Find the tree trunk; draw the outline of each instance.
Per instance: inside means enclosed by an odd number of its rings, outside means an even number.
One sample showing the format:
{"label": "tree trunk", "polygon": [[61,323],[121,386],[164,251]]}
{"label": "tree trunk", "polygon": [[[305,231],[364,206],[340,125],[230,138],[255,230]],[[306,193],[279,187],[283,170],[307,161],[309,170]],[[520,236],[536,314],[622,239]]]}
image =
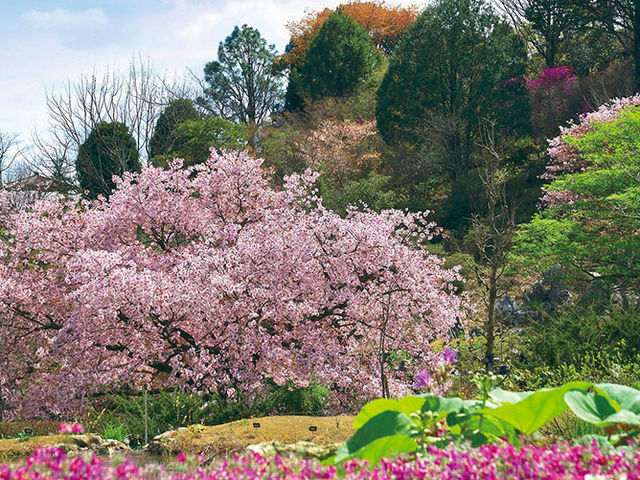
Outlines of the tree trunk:
{"label": "tree trunk", "polygon": [[633,27],[633,53],[635,70],[634,71],[634,93],[640,92],[640,1],[636,0],[634,3],[633,19],[632,23]]}
{"label": "tree trunk", "polygon": [[495,265],[491,265],[491,274],[489,280],[489,295],[487,304],[488,312],[487,321],[485,327],[486,346],[485,357],[485,366],[487,373],[492,373],[494,368],[495,349],[494,345],[495,341],[495,306],[497,298],[497,269]]}

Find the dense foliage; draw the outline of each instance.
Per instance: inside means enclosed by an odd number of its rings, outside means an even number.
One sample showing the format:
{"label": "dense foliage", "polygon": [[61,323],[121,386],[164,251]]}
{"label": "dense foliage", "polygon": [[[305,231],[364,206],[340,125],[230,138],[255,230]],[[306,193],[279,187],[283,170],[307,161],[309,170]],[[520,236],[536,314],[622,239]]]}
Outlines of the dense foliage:
{"label": "dense foliage", "polygon": [[638,434],[640,426],[640,391],[629,387],[613,384],[598,384],[576,381],[552,389],[524,392],[512,392],[492,387],[492,377],[478,378],[481,395],[477,401],[443,397],[432,394],[409,396],[399,399],[378,399],[364,406],[354,421],[354,427],[358,429],[355,435],[338,449],[334,461],[339,463],[356,458],[364,459],[374,464],[394,454],[415,453],[428,456],[431,445],[446,447],[451,444],[469,444],[474,447],[506,440],[515,445],[522,444],[524,435],[531,435],[569,410],[582,421],[605,428],[606,436],[589,435],[582,439],[587,444],[594,441],[611,446],[615,444],[625,445]]}
{"label": "dense foliage", "polygon": [[340,97],[351,92],[368,77],[372,74],[379,61],[378,54],[372,45],[367,31],[361,27],[349,16],[341,8],[328,17],[316,35],[312,39],[300,69],[301,91],[313,98],[329,96],[335,96]]}
{"label": "dense foliage", "polygon": [[134,139],[124,124],[116,122],[111,123],[101,122],[91,132],[84,143],[80,146],[76,163],[76,169],[80,187],[85,191],[89,198],[95,198],[99,195],[108,196],[115,186],[112,176],[120,176],[126,172],[135,172],[140,170],[140,166],[137,147]]}
{"label": "dense foliage", "polygon": [[149,143],[149,159],[161,155],[168,155],[181,149],[185,141],[184,137],[179,134],[176,130],[177,125],[185,121],[198,119],[199,115],[191,100],[185,98],[181,98],[173,101],[167,106],[159,117],[154,128],[154,133]]}
{"label": "dense foliage", "polygon": [[454,176],[464,174],[470,167],[470,155],[477,137],[480,121],[488,116],[507,126],[522,120],[522,112],[512,103],[509,79],[523,76],[526,59],[525,46],[509,26],[500,19],[487,4],[477,0],[443,0],[427,8],[403,36],[391,59],[389,67],[378,92],[376,115],[381,135],[389,143],[405,140],[415,144],[424,141],[425,130],[437,130],[439,124],[442,131],[439,137],[445,159],[445,169]]}

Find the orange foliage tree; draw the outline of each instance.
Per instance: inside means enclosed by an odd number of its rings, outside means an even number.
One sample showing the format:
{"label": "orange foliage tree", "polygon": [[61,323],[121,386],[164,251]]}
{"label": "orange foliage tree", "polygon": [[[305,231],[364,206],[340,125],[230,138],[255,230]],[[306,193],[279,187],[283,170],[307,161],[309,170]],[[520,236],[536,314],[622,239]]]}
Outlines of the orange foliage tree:
{"label": "orange foliage tree", "polygon": [[[390,6],[383,0],[375,1],[354,1],[341,5],[343,11],[369,32],[374,46],[387,55],[391,52],[401,35],[415,20],[420,10],[414,6],[410,7]],[[283,60],[290,65],[300,65],[311,40],[319,30],[326,19],[334,10],[327,8],[318,12],[308,12],[301,20],[287,23],[287,27],[291,35],[291,46],[289,51],[283,56]]]}

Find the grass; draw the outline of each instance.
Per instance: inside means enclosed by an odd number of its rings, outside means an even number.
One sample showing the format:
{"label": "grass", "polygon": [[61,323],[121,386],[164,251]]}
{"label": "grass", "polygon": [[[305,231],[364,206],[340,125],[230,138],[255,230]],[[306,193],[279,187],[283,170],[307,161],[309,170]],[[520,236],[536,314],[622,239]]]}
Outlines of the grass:
{"label": "grass", "polygon": [[35,450],[37,446],[44,445],[48,445],[65,444],[70,442],[68,436],[60,435],[47,435],[43,436],[34,436],[22,441],[16,438],[0,439],[0,461],[25,457],[29,455]]}
{"label": "grass", "polygon": [[[191,428],[185,431],[175,431],[166,445],[168,452],[174,455],[181,452],[190,453],[201,453],[207,456],[215,454],[227,455],[234,452],[242,452],[251,444],[273,441],[289,444],[301,441],[309,441],[321,445],[327,445],[345,442],[355,431],[352,426],[354,416],[322,417],[300,416],[274,416],[267,417],[241,420],[225,424],[200,428]],[[70,437],[63,435],[46,435],[30,437],[22,442],[17,438],[0,439],[0,461],[25,457],[34,451],[37,446],[44,445],[66,444],[70,442]],[[102,432],[101,434],[112,433],[116,436],[126,433],[117,426],[113,432]],[[310,426],[316,426],[318,431],[309,431]],[[252,423],[260,423],[260,428],[254,428]]]}
{"label": "grass", "polygon": [[129,436],[126,426],[122,424],[117,425],[113,424],[105,426],[100,435],[105,439],[111,439],[119,441],[124,443]]}
{"label": "grass", "polygon": [[16,436],[26,428],[32,429],[34,435],[39,436],[53,434],[57,433],[58,431],[59,422],[52,422],[36,421],[34,422],[0,422],[0,438],[7,437],[12,437]]}
{"label": "grass", "polygon": [[[248,445],[272,441],[276,441],[287,444],[296,443],[300,441],[308,441],[321,445],[326,445],[345,442],[355,431],[352,426],[354,416],[322,417],[296,416],[273,416],[254,419],[241,420],[225,424],[207,427],[201,432],[191,430],[176,432],[168,446],[173,454],[181,452],[194,453],[200,453],[206,456],[216,454],[228,454],[245,450]],[[317,426],[317,431],[309,431],[310,426]],[[260,423],[260,428],[254,428],[252,423]]]}

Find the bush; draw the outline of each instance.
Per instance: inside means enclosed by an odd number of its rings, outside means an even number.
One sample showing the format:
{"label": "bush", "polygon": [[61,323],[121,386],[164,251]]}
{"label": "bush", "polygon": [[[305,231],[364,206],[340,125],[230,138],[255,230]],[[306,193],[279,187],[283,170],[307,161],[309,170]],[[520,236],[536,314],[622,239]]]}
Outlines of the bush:
{"label": "bush", "polygon": [[595,305],[587,308],[571,307],[558,315],[548,317],[545,324],[530,328],[531,339],[529,360],[533,365],[555,367],[565,364],[576,364],[580,366],[596,352],[619,358],[622,362],[627,363],[636,359],[640,353],[640,313],[632,309],[612,309],[602,312]]}

